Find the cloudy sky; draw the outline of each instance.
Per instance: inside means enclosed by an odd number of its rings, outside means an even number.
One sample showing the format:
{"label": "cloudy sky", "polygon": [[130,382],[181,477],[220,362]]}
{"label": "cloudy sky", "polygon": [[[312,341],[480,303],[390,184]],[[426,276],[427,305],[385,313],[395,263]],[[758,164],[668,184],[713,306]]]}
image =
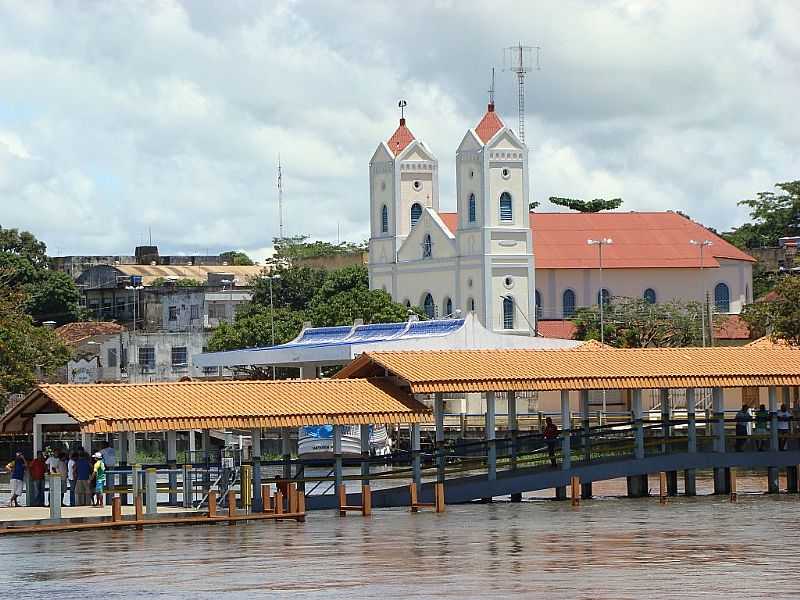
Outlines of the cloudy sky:
{"label": "cloudy sky", "polygon": [[623,197],[627,210],[679,209],[710,226],[726,230],[747,216],[735,203],[779,182],[800,178],[800,36],[800,2],[622,1],[606,2],[474,2],[468,1],[374,2],[136,1],[120,2],[0,0],[0,226],[27,228],[46,241],[51,254],[128,254],[151,233],[163,253],[204,253],[239,248],[261,257],[277,232],[276,162],[279,152],[283,163],[287,230],[324,239],[364,240],[368,231],[368,161],[377,143],[396,127],[398,98],[407,99],[409,127],[439,156],[442,208],[454,209],[454,151],[464,132],[483,116],[491,67],[497,66],[497,109],[508,124],[516,124],[516,80],[503,71],[502,47],[519,42],[542,47],[541,70],[529,76],[527,134],[532,166],[532,197],[548,208],[547,196]]}

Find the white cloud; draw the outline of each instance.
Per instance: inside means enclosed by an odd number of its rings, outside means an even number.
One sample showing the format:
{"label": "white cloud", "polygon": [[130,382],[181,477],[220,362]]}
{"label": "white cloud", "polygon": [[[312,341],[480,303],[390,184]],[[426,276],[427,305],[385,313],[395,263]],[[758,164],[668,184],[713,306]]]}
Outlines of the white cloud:
{"label": "white cloud", "polygon": [[[734,203],[781,181],[798,178],[800,133],[795,104],[800,94],[800,45],[793,25],[800,21],[800,6],[791,2],[756,3],[615,1],[602,5],[574,0],[557,3],[410,2],[402,5],[378,3],[205,3],[145,0],[122,5],[0,2],[0,224],[30,229],[60,253],[129,253],[151,227],[154,240],[167,253],[245,248],[261,257],[278,231],[275,165],[279,151],[284,165],[287,230],[322,238],[360,240],[367,236],[367,162],[379,140],[387,138],[395,128],[397,98],[408,100],[409,125],[439,156],[442,207],[455,208],[454,151],[463,134],[483,113],[491,65],[501,67],[501,47],[520,41],[542,45],[542,69],[528,76],[528,133],[532,162],[533,199],[541,201],[552,195],[588,197],[623,196],[626,208],[644,210],[680,209],[711,226],[728,229],[746,216]],[[503,118],[515,124],[515,83],[509,73],[498,72],[497,102]]]}

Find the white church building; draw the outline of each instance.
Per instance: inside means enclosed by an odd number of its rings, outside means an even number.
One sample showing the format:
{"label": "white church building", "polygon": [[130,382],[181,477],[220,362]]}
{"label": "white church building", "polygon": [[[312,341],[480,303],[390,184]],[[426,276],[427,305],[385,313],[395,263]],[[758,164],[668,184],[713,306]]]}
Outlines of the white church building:
{"label": "white church building", "polygon": [[[411,132],[404,118],[388,140],[379,144],[370,161],[370,216],[369,273],[371,289],[385,289],[397,302],[421,306],[429,316],[446,317],[460,312],[472,312],[487,329],[510,334],[560,336],[553,322],[567,323],[577,307],[595,305],[601,296],[641,297],[655,303],[672,299],[699,300],[708,297],[720,313],[736,314],[751,300],[753,259],[696,222],[675,212],[529,213],[529,163],[527,146],[504,124],[491,103],[477,125],[466,132],[456,151],[456,213],[440,211],[438,160],[431,149]],[[598,248],[587,241],[599,239],[611,240],[603,249],[602,276]]]}

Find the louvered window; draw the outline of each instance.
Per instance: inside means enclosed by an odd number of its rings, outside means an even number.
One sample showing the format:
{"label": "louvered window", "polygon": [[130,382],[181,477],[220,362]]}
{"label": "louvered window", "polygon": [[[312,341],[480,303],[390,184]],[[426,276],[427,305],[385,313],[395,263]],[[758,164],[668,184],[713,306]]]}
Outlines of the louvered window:
{"label": "louvered window", "polygon": [[500,198],[500,220],[506,222],[512,221],[513,219],[512,199],[510,194],[504,191]]}

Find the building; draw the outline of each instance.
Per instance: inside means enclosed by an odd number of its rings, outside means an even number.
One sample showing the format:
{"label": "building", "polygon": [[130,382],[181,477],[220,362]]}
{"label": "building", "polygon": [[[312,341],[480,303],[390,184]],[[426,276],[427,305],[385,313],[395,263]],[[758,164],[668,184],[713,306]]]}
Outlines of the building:
{"label": "building", "polygon": [[[569,318],[578,307],[596,305],[601,296],[641,297],[653,303],[673,299],[702,300],[707,296],[720,313],[737,314],[752,297],[752,267],[754,259],[698,224],[677,213],[529,213],[529,170],[527,146],[502,121],[491,103],[480,122],[466,133],[456,151],[457,212],[440,211],[438,162],[431,149],[415,137],[403,118],[390,139],[379,144],[370,161],[370,223],[369,270],[371,288],[387,290],[397,302],[421,306],[429,316],[451,316],[458,310],[474,312],[488,330],[532,336],[539,321]],[[589,240],[611,239],[611,243],[602,246],[603,257],[601,282],[600,246],[587,244]],[[712,243],[694,246],[691,241]]]}

